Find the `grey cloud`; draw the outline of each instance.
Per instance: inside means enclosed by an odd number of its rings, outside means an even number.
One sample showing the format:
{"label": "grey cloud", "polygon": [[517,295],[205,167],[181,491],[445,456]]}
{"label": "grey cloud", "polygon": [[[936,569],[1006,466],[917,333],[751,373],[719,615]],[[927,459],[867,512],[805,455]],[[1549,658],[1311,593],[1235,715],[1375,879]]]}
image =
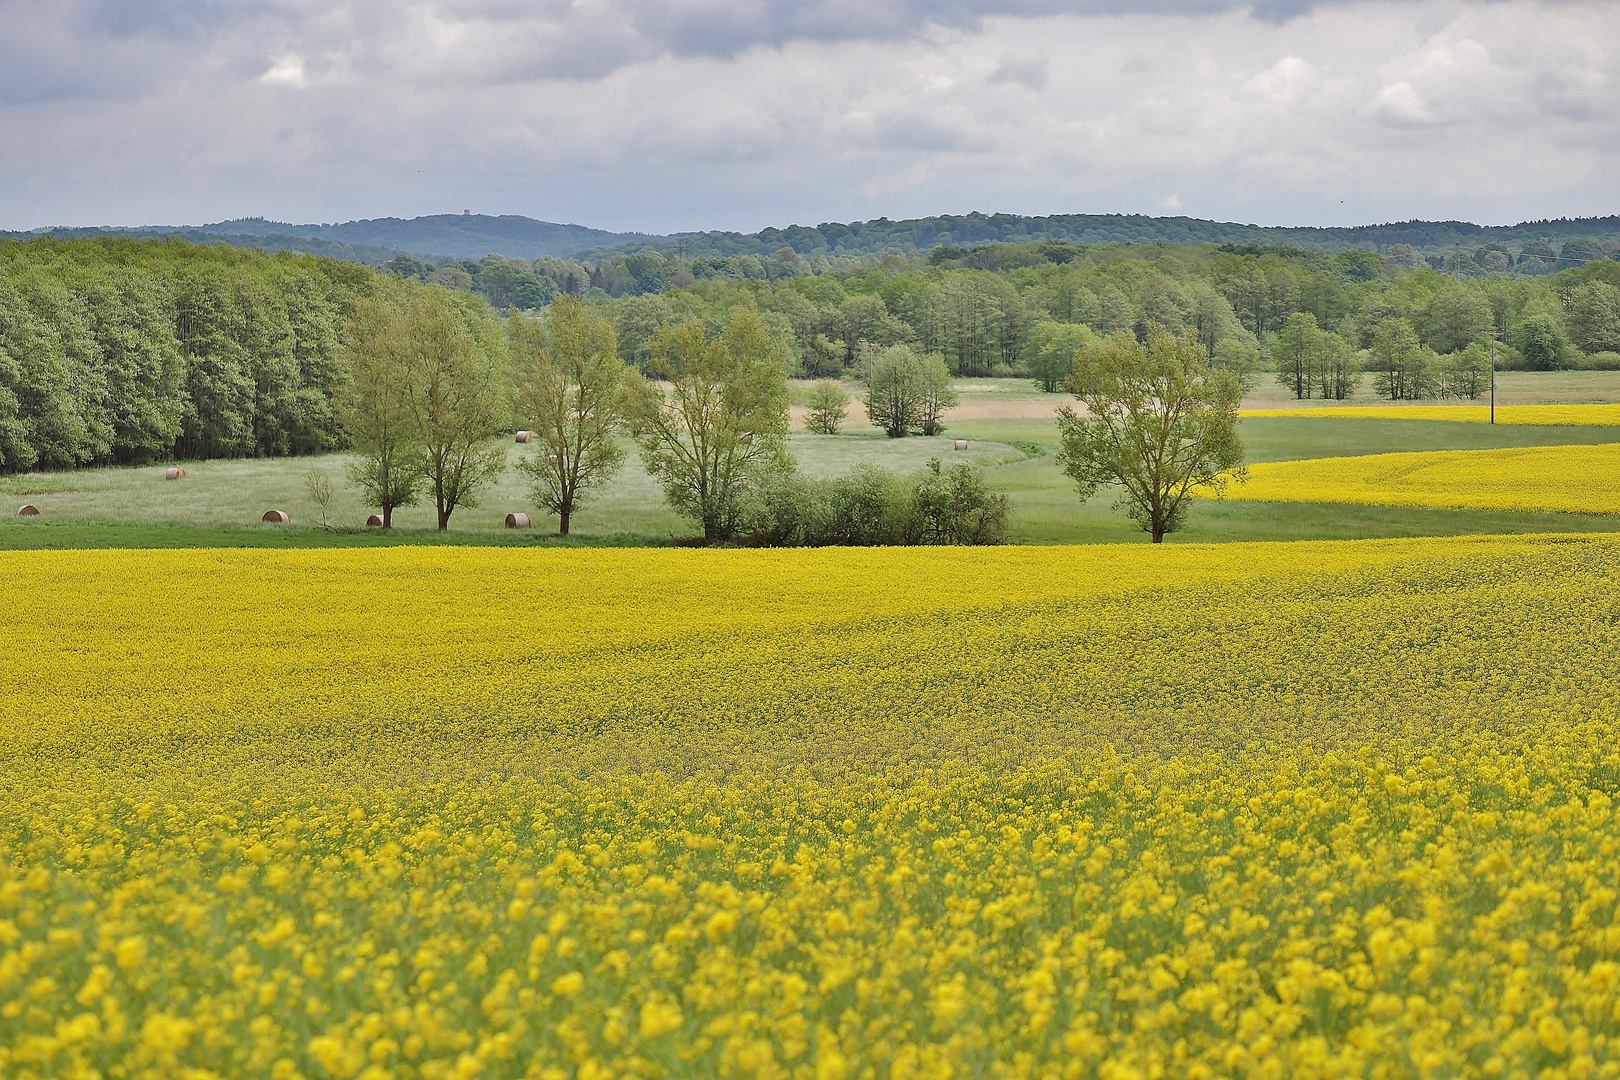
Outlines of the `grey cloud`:
{"label": "grey cloud", "polygon": [[[429,0],[411,5],[392,0],[149,0],[0,0],[0,102],[83,97],[136,97],[204,60],[224,60],[234,70],[248,61],[242,57],[273,45],[301,55],[343,52],[364,70],[385,67],[391,52],[415,52],[424,76],[503,81],[542,78],[592,79],[656,56],[731,58],[752,47],[780,47],[792,42],[896,41],[935,27],[974,33],[988,18],[1063,15],[1199,15],[1244,10],[1271,22],[1351,0],[614,0],[581,6],[561,0]],[[445,43],[410,41],[411,29],[430,25],[447,32]]]}
{"label": "grey cloud", "polygon": [[1042,90],[1047,86],[1049,71],[1049,61],[1043,57],[1004,59],[992,74],[989,81],[993,83],[1013,83],[1031,90]]}
{"label": "grey cloud", "polygon": [[[173,0],[101,25],[87,0],[50,5],[0,3],[0,228],[79,222],[203,221],[258,214],[296,221],[479,209],[626,229],[738,227],[972,209],[1052,212],[1103,209],[1157,212],[1171,191],[1189,214],[1276,222],[1613,212],[1610,177],[1620,169],[1619,5],[1528,0],[1368,0],[1320,5],[1307,19],[1254,20],[1215,0],[1170,2],[811,0],[795,8],[763,0],[538,2],[511,0],[275,0],[221,5]],[[1138,13],[1130,18],[1041,14],[1058,9]],[[27,79],[6,63],[11,56],[34,64]]]}

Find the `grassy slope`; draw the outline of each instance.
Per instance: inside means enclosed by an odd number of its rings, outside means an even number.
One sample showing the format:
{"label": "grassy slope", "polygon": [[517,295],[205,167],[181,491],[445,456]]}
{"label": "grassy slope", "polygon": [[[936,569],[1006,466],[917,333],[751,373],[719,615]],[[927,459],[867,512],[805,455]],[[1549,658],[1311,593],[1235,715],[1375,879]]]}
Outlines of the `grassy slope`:
{"label": "grassy slope", "polygon": [[[672,513],[634,456],[601,498],[575,517],[575,536],[564,542],[549,534],[556,524],[534,512],[524,475],[510,468],[475,507],[457,511],[447,535],[433,530],[430,506],[402,510],[391,536],[358,528],[367,510],[345,478],[346,455],[314,459],[187,463],[188,480],[166,483],[161,467],[94,470],[0,478],[0,508],[32,502],[45,511],[41,519],[0,518],[0,549],[49,547],[366,546],[418,543],[625,545],[669,543],[692,534],[691,526]],[[1024,380],[976,380],[964,387],[964,418],[953,420],[945,437],[889,440],[865,423],[857,404],[848,430],[837,438],[795,433],[790,449],[808,475],[835,475],[867,460],[901,472],[917,471],[931,455],[985,467],[992,484],[1014,498],[1013,540],[1022,543],[1145,542],[1105,494],[1081,505],[1056,465],[1056,423],[1045,416],[997,417],[985,413],[1041,411],[1068,399],[1040,393]],[[1229,501],[1195,506],[1176,542],[1350,538],[1504,532],[1620,531],[1620,520],[1612,516],[1427,510]],[[1249,418],[1240,429],[1252,462],[1435,449],[1469,449],[1620,441],[1620,430],[1588,427],[1542,427],[1324,418]],[[1620,387],[1614,373],[1577,373],[1535,377],[1513,373],[1520,400],[1577,393],[1592,397]],[[338,490],[329,517],[346,531],[323,531],[303,480],[312,467],[331,476]],[[501,520],[511,510],[530,510],[538,524],[534,530],[505,530]],[[292,526],[258,525],[261,512],[274,506],[293,515]],[[955,437],[971,441],[967,453],[952,450]],[[513,445],[511,462],[534,451]]]}

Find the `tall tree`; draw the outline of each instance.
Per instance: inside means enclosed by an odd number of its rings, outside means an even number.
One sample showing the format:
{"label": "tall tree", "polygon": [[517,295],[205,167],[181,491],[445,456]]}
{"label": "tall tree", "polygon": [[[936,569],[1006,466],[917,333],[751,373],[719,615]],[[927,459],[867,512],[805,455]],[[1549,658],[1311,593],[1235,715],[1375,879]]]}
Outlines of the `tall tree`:
{"label": "tall tree", "polygon": [[588,492],[609,480],[621,466],[625,452],[613,436],[621,417],[625,371],[612,322],[567,294],[550,303],[538,322],[515,312],[507,323],[517,379],[516,404],[523,421],[539,438],[539,456],[518,462],[518,467],[532,478],[535,501],[559,517],[559,534],[568,535],[573,514],[583,505]]}
{"label": "tall tree", "polygon": [[1378,389],[1393,401],[1423,397],[1423,351],[1413,326],[1404,318],[1392,316],[1380,320],[1373,331],[1368,365],[1375,373]]}
{"label": "tall tree", "polygon": [[1077,355],[1095,338],[1090,328],[1080,324],[1046,321],[1036,325],[1030,335],[1028,365],[1031,374],[1044,392],[1053,393],[1062,390],[1065,381],[1074,369]]}
{"label": "tall tree", "polygon": [[909,345],[896,345],[879,351],[873,356],[867,378],[867,391],[863,402],[870,421],[892,438],[904,437],[922,423],[923,362]]}
{"label": "tall tree", "polygon": [[1316,352],[1316,382],[1324,399],[1342,400],[1352,395],[1360,382],[1362,370],[1355,351],[1346,340],[1337,333],[1325,331],[1318,340]]}
{"label": "tall tree", "polygon": [[1277,336],[1273,349],[1279,380],[1291,389],[1297,399],[1307,399],[1313,397],[1318,385],[1317,380],[1322,333],[1313,314],[1296,312],[1289,317]]}
{"label": "tall tree", "polygon": [[409,405],[420,447],[420,465],[423,481],[433,495],[439,530],[444,531],[455,508],[476,506],[478,493],[506,464],[506,449],[490,440],[504,429],[506,388],[501,382],[506,356],[500,328],[482,299],[431,286],[415,293],[404,312],[411,391]]}
{"label": "tall tree", "polygon": [[394,510],[414,504],[419,497],[421,447],[411,403],[412,388],[408,355],[409,343],[404,313],[383,298],[370,298],[358,301],[349,321],[345,345],[341,352],[347,375],[336,402],[336,415],[357,459],[349,469],[351,480],[362,489],[368,505],[379,506],[384,528],[391,528]]}
{"label": "tall tree", "polygon": [[731,538],[736,528],[740,497],[751,479],[762,471],[792,469],[785,447],[789,424],[785,352],[756,309],[739,307],[718,337],[710,340],[702,324],[692,320],[659,328],[650,342],[650,365],[665,383],[641,383],[627,399],[633,423],[640,429],[639,444],[647,469],[660,482],[672,507],[700,523],[707,543]]}
{"label": "tall tree", "polygon": [[919,426],[921,433],[926,436],[938,435],[945,430],[944,414],[961,401],[942,356],[936,353],[921,358],[918,372]]}
{"label": "tall tree", "polygon": [[1177,338],[1155,323],[1149,327],[1145,345],[1123,330],[1087,349],[1068,383],[1069,390],[1088,410],[1085,416],[1066,406],[1059,411],[1058,423],[1062,446],[1058,460],[1086,500],[1104,485],[1120,488],[1119,507],[1157,543],[1184,524],[1187,499],[1196,487],[1210,487],[1220,494],[1229,475],[1243,479],[1243,450],[1236,431],[1240,386],[1233,371],[1211,367],[1205,350],[1195,336]]}

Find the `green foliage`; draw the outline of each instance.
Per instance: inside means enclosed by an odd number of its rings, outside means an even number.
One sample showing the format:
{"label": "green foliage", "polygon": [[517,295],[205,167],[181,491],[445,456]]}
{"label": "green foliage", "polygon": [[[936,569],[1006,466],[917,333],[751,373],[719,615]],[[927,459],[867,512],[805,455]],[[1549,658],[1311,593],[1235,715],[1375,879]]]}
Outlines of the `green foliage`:
{"label": "green foliage", "polygon": [[1289,319],[1273,343],[1272,356],[1276,363],[1279,381],[1301,399],[1316,397],[1341,400],[1353,393],[1360,380],[1361,366],[1351,347],[1339,334],[1319,329],[1314,315],[1297,311]]}
{"label": "green foliage", "polygon": [[991,492],[979,471],[966,464],[958,464],[947,470],[942,468],[940,458],[930,460],[914,487],[915,519],[922,543],[968,545],[998,544],[1004,542],[1011,505],[1007,496]]}
{"label": "green foliage", "polygon": [[350,469],[350,480],[360,489],[368,505],[380,508],[383,528],[392,528],[394,509],[415,504],[420,495],[422,450],[413,412],[408,352],[410,347],[401,313],[385,299],[378,297],[359,301],[350,319],[343,357],[348,375],[337,398],[337,415],[357,458]]}
{"label": "green foliage", "polygon": [[424,289],[407,297],[401,315],[405,347],[401,355],[409,390],[408,405],[420,451],[419,467],[425,487],[432,493],[441,532],[457,507],[476,507],[478,491],[506,465],[505,449],[490,442],[505,426],[507,354],[503,331],[483,302],[444,289]]}
{"label": "green foliage", "polygon": [[1433,361],[1433,354],[1425,350],[1410,322],[1402,317],[1390,316],[1381,320],[1375,328],[1365,367],[1374,374],[1378,392],[1394,400],[1414,399],[1430,396],[1437,374]]}
{"label": "green foliage", "polygon": [[867,378],[867,391],[863,404],[871,422],[892,438],[904,437],[920,426],[922,420],[923,366],[921,358],[909,346],[897,345],[878,352],[872,359]]}
{"label": "green foliage", "polygon": [[1037,325],[1031,333],[1029,367],[1030,373],[1045,393],[1060,392],[1065,381],[1074,370],[1078,354],[1092,342],[1095,336],[1089,327],[1082,324],[1064,323],[1045,321]]}
{"label": "green foliage", "polygon": [[1541,311],[1528,316],[1521,321],[1514,334],[1513,341],[1529,370],[1550,371],[1565,367],[1569,356],[1569,345],[1557,315],[1549,311]]}
{"label": "green foliage", "polygon": [[624,452],[613,437],[623,410],[624,371],[611,320],[571,297],[562,297],[550,305],[538,323],[515,313],[508,323],[517,382],[516,403],[524,425],[538,436],[538,455],[517,465],[534,480],[533,495],[538,504],[559,516],[559,533],[568,535],[572,515],[582,506],[589,493],[611,479],[622,463]]}
{"label": "green foliage", "polygon": [[1568,321],[1572,342],[1585,352],[1591,353],[1620,351],[1620,287],[1601,281],[1593,281],[1570,290]]}
{"label": "green foliage", "polygon": [[836,435],[847,415],[850,396],[839,384],[831,380],[820,380],[809,391],[807,402],[808,406],[807,429],[820,434]]}
{"label": "green foliage", "polygon": [[979,471],[964,463],[945,470],[934,457],[919,475],[906,479],[876,465],[861,465],[844,477],[814,480],[786,471],[763,476],[740,503],[740,534],[756,546],[780,547],[863,546],[932,544],[979,545],[1004,543],[1011,506],[1007,497],[990,491]]}
{"label": "green foliage", "polygon": [[1157,324],[1149,328],[1145,345],[1122,331],[1088,349],[1067,387],[1087,407],[1085,416],[1066,406],[1059,411],[1060,466],[1076,482],[1082,501],[1104,486],[1120,488],[1119,507],[1157,543],[1184,524],[1187,499],[1194,487],[1222,488],[1226,476],[1236,473],[1241,480],[1243,451],[1236,430],[1240,386],[1234,373],[1210,366],[1203,347],[1191,336],[1178,338]]}
{"label": "green foliage", "polygon": [[330,403],[342,370],[338,355],[342,327],[358,299],[375,291],[377,276],[363,267],[328,259],[129,239],[44,240],[0,244],[0,471],[108,463],[137,463],[173,457],[218,457],[309,453],[336,447],[343,440]]}
{"label": "green foliage", "polygon": [[781,345],[757,310],[739,309],[718,336],[711,337],[702,324],[692,320],[659,328],[649,346],[651,367],[667,384],[632,383],[626,406],[631,423],[641,432],[638,439],[646,468],[659,480],[672,507],[701,524],[707,543],[728,539],[736,532],[741,495],[758,474],[792,468],[784,446],[789,427],[786,361]]}

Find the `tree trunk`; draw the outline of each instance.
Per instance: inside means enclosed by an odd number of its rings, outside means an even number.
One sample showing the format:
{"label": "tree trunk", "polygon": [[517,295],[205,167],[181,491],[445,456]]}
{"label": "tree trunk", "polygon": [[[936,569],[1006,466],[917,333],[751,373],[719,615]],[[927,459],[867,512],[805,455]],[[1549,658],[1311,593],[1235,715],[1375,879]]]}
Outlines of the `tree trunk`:
{"label": "tree trunk", "polygon": [[1159,544],[1163,542],[1163,538],[1165,534],[1163,529],[1155,527],[1152,532],[1152,543]]}
{"label": "tree trunk", "polygon": [[446,509],[441,506],[438,510],[438,529],[441,531],[446,531],[450,514],[450,510]]}
{"label": "tree trunk", "polygon": [[393,506],[386,504],[382,507],[383,529],[391,529],[391,518]]}
{"label": "tree trunk", "polygon": [[566,537],[569,533],[571,512],[567,509],[562,509],[559,513],[560,524],[559,529],[559,534]]}

